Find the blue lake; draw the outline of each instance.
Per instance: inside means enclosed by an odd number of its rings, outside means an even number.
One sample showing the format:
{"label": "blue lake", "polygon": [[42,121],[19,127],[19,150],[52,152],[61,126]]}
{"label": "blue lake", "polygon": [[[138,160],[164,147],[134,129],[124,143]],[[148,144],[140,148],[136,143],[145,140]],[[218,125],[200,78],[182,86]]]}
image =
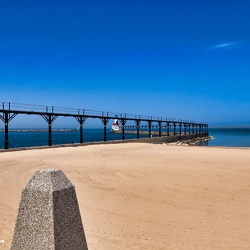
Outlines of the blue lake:
{"label": "blue lake", "polygon": [[[209,134],[215,138],[208,142],[208,146],[215,146],[238,147],[250,147],[250,128],[221,128],[217,129],[209,128]],[[42,146],[48,144],[48,132],[9,132],[9,147],[12,148],[28,147],[35,146]],[[79,143],[79,131],[75,131],[71,132],[53,132],[52,135],[53,145],[70,144],[75,143]],[[84,129],[84,142],[90,142],[103,141],[103,129]],[[114,134],[107,130],[107,140],[118,140],[122,138],[122,134]],[[4,134],[2,131],[0,134],[0,148],[3,149],[4,147]],[[136,138],[136,134],[126,134],[125,137],[127,139]],[[140,138],[147,137],[147,135],[140,135]]]}
{"label": "blue lake", "polygon": [[250,128],[222,128],[212,129],[213,128],[209,129],[209,135],[214,137],[214,139],[209,141],[208,144],[210,146],[217,146],[236,147],[250,147]]}
{"label": "blue lake", "polygon": [[[9,132],[9,148],[17,148],[24,147],[41,146],[48,145],[48,132]],[[79,143],[80,139],[80,135],[79,131],[73,131],[71,132],[52,132],[52,137],[53,145],[70,144]],[[84,129],[83,132],[84,142],[95,142],[104,140],[104,133],[103,129]],[[110,132],[107,128],[107,140],[122,140],[122,135],[120,134],[110,133]],[[2,131],[0,134],[0,149],[4,149],[4,134]],[[129,139],[136,138],[136,134],[126,134],[124,139]],[[140,135],[140,138],[147,137],[147,135]]]}

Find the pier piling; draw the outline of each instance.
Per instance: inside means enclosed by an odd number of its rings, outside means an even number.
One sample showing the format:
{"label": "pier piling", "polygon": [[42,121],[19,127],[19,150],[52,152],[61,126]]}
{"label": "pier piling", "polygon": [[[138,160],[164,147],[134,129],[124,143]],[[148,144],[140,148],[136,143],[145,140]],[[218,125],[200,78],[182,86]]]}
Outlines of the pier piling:
{"label": "pier piling", "polygon": [[[46,115],[41,115],[48,124],[48,146],[52,146],[52,124],[58,116],[54,115],[52,115],[52,113],[50,113]],[[53,112],[53,106],[52,108],[52,112]]]}

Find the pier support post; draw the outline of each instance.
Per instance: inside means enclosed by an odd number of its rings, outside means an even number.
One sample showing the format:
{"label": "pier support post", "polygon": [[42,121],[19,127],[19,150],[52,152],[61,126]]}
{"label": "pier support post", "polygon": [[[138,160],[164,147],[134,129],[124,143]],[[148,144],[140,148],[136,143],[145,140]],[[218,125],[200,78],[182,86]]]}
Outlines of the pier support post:
{"label": "pier support post", "polygon": [[80,126],[79,128],[80,134],[80,143],[83,143],[83,125],[87,118],[87,117],[82,116],[78,116],[74,118],[78,121],[78,122]]}
{"label": "pier support post", "polygon": [[175,122],[173,123],[174,129],[174,137],[176,134],[176,123]]}
{"label": "pier support post", "polygon": [[126,120],[124,119],[119,120],[121,121],[122,127],[122,140],[125,140],[125,128]]}
{"label": "pier support post", "polygon": [[188,124],[189,132],[190,135],[190,126],[192,125]]}
{"label": "pier support post", "polygon": [[0,115],[0,120],[2,120],[3,121],[5,125],[4,124],[5,129],[4,144],[4,149],[9,149],[9,122],[18,114],[14,113],[11,113],[7,111],[3,112],[3,115]]}
{"label": "pier support post", "polygon": [[179,135],[181,135],[182,131],[182,123],[180,121],[179,126]]}
{"label": "pier support post", "polygon": [[103,123],[104,127],[104,141],[107,141],[107,124],[109,121],[109,119],[105,117],[101,118],[100,118]]}
{"label": "pier support post", "polygon": [[152,121],[147,121],[148,125],[149,137],[150,138],[151,138],[152,132]]}
{"label": "pier support post", "polygon": [[196,125],[192,124],[192,134],[194,134],[194,126]]}
{"label": "pier support post", "polygon": [[158,126],[159,132],[159,137],[161,137],[162,133],[162,121],[158,121],[159,128]]}
{"label": "pier support post", "polygon": [[81,117],[81,120],[79,124],[80,124],[80,129],[79,127],[80,131],[80,143],[83,143],[83,122]]}
{"label": "pier support post", "polygon": [[48,134],[49,132],[48,145],[51,146],[52,146],[52,116],[50,115],[47,117],[49,118],[48,121]]}
{"label": "pier support post", "polygon": [[9,122],[8,117],[8,113],[6,113],[8,112],[4,113],[4,117],[5,127],[5,144],[4,142],[5,145],[5,149],[9,149],[9,145],[8,134],[8,128],[9,130],[8,125]]}
{"label": "pier support post", "polygon": [[88,248],[83,226],[74,185],[68,179],[61,170],[55,170],[45,169],[36,172],[23,189],[14,231],[14,235],[11,246],[11,250],[38,250],[42,249],[51,250],[57,249],[64,250],[68,249],[77,250],[87,250]]}
{"label": "pier support post", "polygon": [[195,124],[196,130],[196,134],[198,134],[197,128],[198,126],[199,125]]}
{"label": "pier support post", "polygon": [[169,136],[170,129],[170,125],[168,121],[167,123],[167,136]]}
{"label": "pier support post", "polygon": [[139,135],[140,125],[140,120],[137,119],[135,120],[137,132],[137,139],[139,139]]}
{"label": "pier support post", "polygon": [[106,127],[107,123],[105,123],[104,126],[104,141],[107,141],[107,128]]}
{"label": "pier support post", "polygon": [[80,117],[79,123],[80,125],[80,143],[83,143],[83,123],[85,122],[86,118],[87,117]]}
{"label": "pier support post", "polygon": [[184,135],[186,135],[186,130],[187,126],[188,125],[184,124]]}
{"label": "pier support post", "polygon": [[[52,146],[52,124],[58,116],[54,115],[51,113],[46,115],[41,115],[45,120],[48,124],[48,146]],[[53,111],[53,106],[52,109]]]}

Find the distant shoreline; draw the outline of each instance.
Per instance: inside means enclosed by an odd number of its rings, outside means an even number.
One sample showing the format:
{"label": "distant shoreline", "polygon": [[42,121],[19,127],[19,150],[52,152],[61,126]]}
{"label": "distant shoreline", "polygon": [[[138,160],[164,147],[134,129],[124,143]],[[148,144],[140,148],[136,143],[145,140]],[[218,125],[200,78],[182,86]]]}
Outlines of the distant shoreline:
{"label": "distant shoreline", "polygon": [[[12,130],[8,130],[8,132],[48,132],[48,129],[10,129]],[[74,132],[77,130],[73,129],[52,129],[52,132]],[[0,129],[0,132],[5,132],[5,130],[4,129]]]}

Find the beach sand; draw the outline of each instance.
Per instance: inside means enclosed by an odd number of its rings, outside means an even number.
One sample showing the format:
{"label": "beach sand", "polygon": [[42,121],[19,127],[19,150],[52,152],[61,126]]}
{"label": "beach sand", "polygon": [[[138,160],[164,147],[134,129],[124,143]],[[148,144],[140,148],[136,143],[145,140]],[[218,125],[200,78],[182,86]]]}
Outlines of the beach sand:
{"label": "beach sand", "polygon": [[5,240],[0,245],[0,249],[9,249],[10,247],[22,189],[37,169],[47,168],[63,170],[67,176],[75,186],[89,250],[145,249],[250,249],[250,149],[172,146],[137,143],[122,144],[96,145],[77,147],[42,149],[0,153],[0,241]]}

